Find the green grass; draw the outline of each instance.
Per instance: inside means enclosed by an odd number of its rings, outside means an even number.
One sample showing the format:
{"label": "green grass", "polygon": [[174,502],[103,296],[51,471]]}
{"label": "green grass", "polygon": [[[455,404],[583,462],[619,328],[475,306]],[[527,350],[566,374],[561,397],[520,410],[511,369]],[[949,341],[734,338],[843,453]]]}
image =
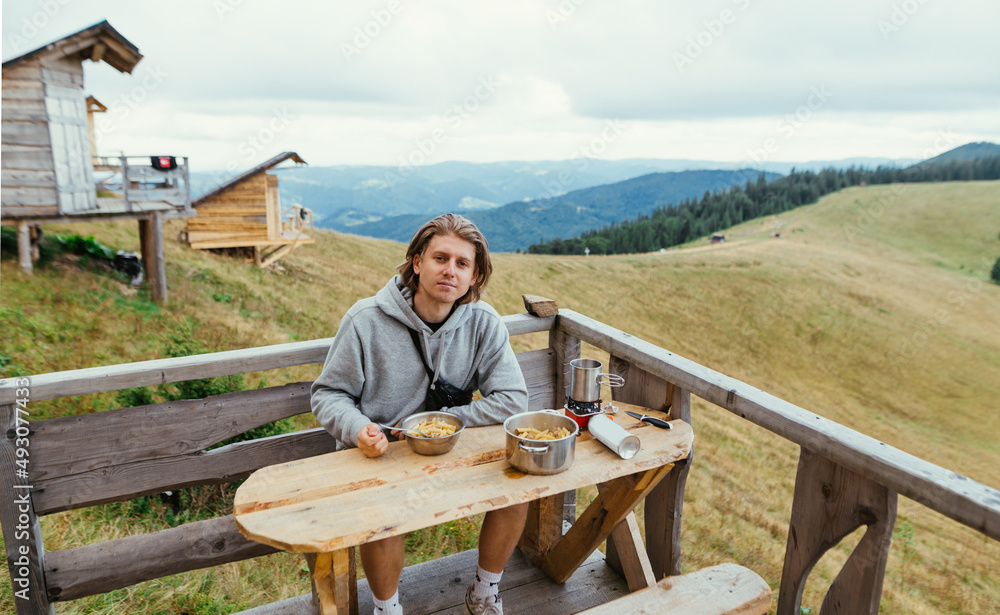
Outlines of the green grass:
{"label": "green grass", "polygon": [[[971,182],[854,188],[826,197],[820,203],[727,229],[727,243],[709,246],[703,241],[663,253],[610,257],[568,257],[498,254],[486,299],[502,314],[523,312],[521,293],[541,295],[904,450],[995,487],[1000,486],[1000,422],[995,403],[1000,366],[1000,288],[988,279],[1000,251],[999,182]],[[224,350],[332,336],[349,305],[381,288],[403,256],[403,245],[320,231],[317,243],[295,251],[275,269],[261,270],[239,259],[192,251],[171,240],[166,245],[170,301],[163,307],[151,303],[147,294],[69,255],[59,255],[29,278],[6,256],[1,265],[3,299],[0,305],[0,374],[13,376],[165,357],[165,342],[187,325],[206,350]],[[692,405],[697,447],[684,505],[683,564],[686,571],[729,560],[750,566],[778,589],[798,453],[796,446],[697,398]],[[995,573],[1000,544],[901,498],[897,531],[886,572],[882,613],[998,613],[1000,589]],[[282,554],[164,579],[61,606],[64,612],[197,613],[231,612],[308,591],[308,576],[297,557]],[[57,549],[106,540],[168,524],[165,512],[142,518],[93,509],[56,514],[42,519],[47,549]],[[409,538],[408,564],[475,544],[476,520],[422,531]],[[90,236],[115,249],[138,250],[135,223],[53,227],[45,233]],[[850,550],[842,544],[816,565],[802,604],[818,613],[823,594]],[[104,410],[116,406],[113,394],[34,403],[35,418]],[[246,376],[248,387],[315,378],[320,366],[305,366]],[[545,333],[514,339],[516,351],[545,345]],[[0,604],[10,604],[9,580],[0,580]],[[165,236],[175,238],[183,223],[168,222]]]}

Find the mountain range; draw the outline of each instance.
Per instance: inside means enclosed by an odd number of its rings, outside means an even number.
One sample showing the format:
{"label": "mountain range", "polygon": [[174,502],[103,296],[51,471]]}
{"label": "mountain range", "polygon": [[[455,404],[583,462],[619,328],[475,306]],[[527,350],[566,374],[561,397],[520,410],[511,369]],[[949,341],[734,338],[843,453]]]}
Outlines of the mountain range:
{"label": "mountain range", "polygon": [[[421,223],[434,215],[450,211],[462,213],[475,222],[490,239],[492,250],[513,252],[540,241],[577,236],[583,232],[632,219],[683,200],[745,182],[765,171],[768,181],[794,170],[888,166],[904,167],[920,162],[916,159],[854,158],[800,162],[763,162],[758,164],[682,159],[648,159],[605,160],[582,158],[559,161],[516,161],[487,163],[447,162],[423,166],[378,166],[280,167],[270,171],[279,175],[282,203],[298,203],[312,210],[317,227],[406,242]],[[923,162],[962,160],[1000,152],[1000,144],[970,143]],[[191,177],[194,195],[211,189],[218,176],[195,172]]]}
{"label": "mountain range", "polygon": [[989,142],[975,142],[960,146],[936,156],[917,163],[923,165],[946,163],[951,162],[958,162],[1000,155],[1000,145]]}
{"label": "mountain range", "polygon": [[[530,244],[557,238],[573,237],[585,231],[600,228],[651,213],[654,209],[675,204],[685,199],[700,197],[707,191],[712,192],[757,179],[762,173],[753,169],[736,170],[705,170],[653,173],[611,184],[605,184],[577,190],[555,197],[513,202],[494,209],[463,212],[489,238],[491,251],[512,251],[526,249]],[[388,218],[350,228],[351,233],[406,242],[427,218],[427,214],[413,214]],[[769,182],[781,176],[775,173],[763,173]]]}
{"label": "mountain range", "polygon": [[[853,158],[834,161],[814,161],[802,163],[764,162],[760,164],[681,159],[641,159],[607,160],[578,158],[559,161],[516,161],[487,163],[447,162],[417,167],[375,166],[279,167],[271,171],[280,177],[279,189],[283,203],[298,203],[313,210],[315,223],[320,227],[343,231],[365,223],[403,214],[432,215],[447,211],[461,212],[488,209],[519,201],[549,198],[597,185],[610,184],[652,173],[697,170],[732,170],[749,167],[755,170],[786,174],[793,168],[817,170],[828,167],[845,168],[852,165],[874,166],[884,164],[904,166],[917,160],[877,158]],[[192,173],[192,194],[199,195],[221,183],[217,173]]]}

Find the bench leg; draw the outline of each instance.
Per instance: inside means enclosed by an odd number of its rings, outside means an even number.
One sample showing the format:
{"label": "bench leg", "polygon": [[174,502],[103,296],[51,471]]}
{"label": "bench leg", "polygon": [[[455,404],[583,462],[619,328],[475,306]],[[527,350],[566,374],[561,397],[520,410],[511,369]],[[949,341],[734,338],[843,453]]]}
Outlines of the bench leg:
{"label": "bench leg", "polygon": [[313,599],[319,615],[358,615],[357,578],[355,549],[352,547],[332,552],[318,553],[306,553],[304,556],[309,567],[312,579]]}
{"label": "bench leg", "polygon": [[633,510],[638,503],[671,471],[673,464],[666,465],[609,481],[572,527],[544,557],[540,567],[550,578],[558,583],[564,583],[581,564],[612,532]]}
{"label": "bench leg", "polygon": [[561,493],[529,502],[528,516],[526,521],[524,530],[518,544],[520,551],[538,567],[545,556],[562,536],[564,509],[564,494]]}
{"label": "bench leg", "polygon": [[608,539],[606,547],[606,561],[609,566],[626,579],[630,593],[656,584],[651,564],[645,549],[634,512],[632,512],[617,526]]}

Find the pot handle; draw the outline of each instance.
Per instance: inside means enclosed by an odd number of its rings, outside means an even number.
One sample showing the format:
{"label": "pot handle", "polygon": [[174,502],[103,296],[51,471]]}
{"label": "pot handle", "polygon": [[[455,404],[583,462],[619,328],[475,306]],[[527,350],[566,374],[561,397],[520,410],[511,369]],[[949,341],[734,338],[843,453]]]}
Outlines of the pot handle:
{"label": "pot handle", "polygon": [[543,446],[527,446],[522,442],[518,442],[518,446],[520,449],[530,453],[545,454],[549,449],[549,445],[547,444]]}
{"label": "pot handle", "polygon": [[620,387],[624,385],[624,380],[622,376],[616,374],[606,373],[602,373],[597,376],[597,383],[600,385],[612,387]]}

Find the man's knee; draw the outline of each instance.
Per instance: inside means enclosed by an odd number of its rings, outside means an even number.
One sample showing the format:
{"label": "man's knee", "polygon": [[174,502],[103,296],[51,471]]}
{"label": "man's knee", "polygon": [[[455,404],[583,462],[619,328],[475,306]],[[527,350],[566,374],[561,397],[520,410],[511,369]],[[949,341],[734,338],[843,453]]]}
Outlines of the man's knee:
{"label": "man's knee", "polygon": [[527,502],[522,504],[517,504],[501,509],[491,511],[486,514],[493,517],[499,521],[506,527],[522,525],[526,519],[529,506]]}
{"label": "man's knee", "polygon": [[362,557],[382,558],[405,552],[405,547],[404,536],[400,536],[394,536],[360,545]]}
{"label": "man's knee", "polygon": [[526,517],[529,507],[529,503],[523,503],[521,504],[517,504],[508,508],[511,512],[511,516]]}
{"label": "man's knee", "polygon": [[517,504],[504,508],[493,511],[495,513],[507,516],[515,516],[526,515],[529,507],[529,503],[520,503],[522,504]]}

